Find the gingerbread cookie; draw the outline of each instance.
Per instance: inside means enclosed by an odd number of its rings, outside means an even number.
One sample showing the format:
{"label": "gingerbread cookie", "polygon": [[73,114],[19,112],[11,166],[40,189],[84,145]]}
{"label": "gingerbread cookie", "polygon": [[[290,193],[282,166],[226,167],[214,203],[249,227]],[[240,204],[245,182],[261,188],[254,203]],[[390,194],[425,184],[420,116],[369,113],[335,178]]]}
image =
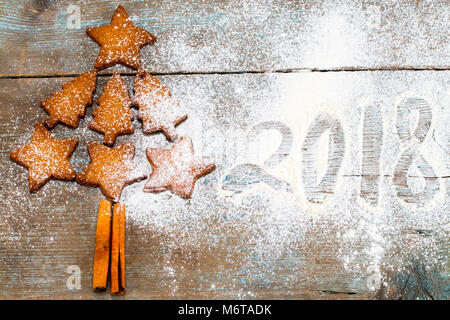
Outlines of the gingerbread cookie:
{"label": "gingerbread cookie", "polygon": [[146,45],[154,43],[157,39],[154,35],[147,31],[134,25],[129,16],[123,7],[119,5],[114,13],[110,24],[106,26],[95,27],[87,29],[87,33],[97,44],[101,46],[99,54],[95,63],[94,67],[98,69],[103,69],[119,63],[133,69],[139,69],[141,64],[140,59],[140,48]]}
{"label": "gingerbread cookie", "polygon": [[122,144],[116,147],[111,148],[95,142],[90,142],[88,145],[88,151],[91,158],[91,163],[82,172],[77,175],[76,180],[80,184],[94,187],[99,186],[107,199],[114,202],[118,202],[123,188],[128,185],[146,178],[145,174],[139,173],[133,160],[135,147],[132,143]]}
{"label": "gingerbread cookie", "polygon": [[168,88],[162,84],[158,79],[147,72],[142,71],[137,74],[134,84],[134,95],[133,104],[139,108],[138,118],[142,121],[143,132],[148,134],[160,131],[163,131],[167,139],[172,140],[176,138],[177,134],[174,126],[188,117],[187,113],[183,112],[180,107],[178,102],[172,97]]}
{"label": "gingerbread cookie", "polygon": [[194,156],[194,151],[192,143],[190,139],[186,137],[180,137],[174,144],[170,150],[166,149],[158,149],[152,148],[146,149],[147,157],[153,169],[152,173],[144,188],[144,192],[160,192],[169,190],[183,198],[189,198],[192,194],[195,183],[199,178],[209,173],[215,169],[215,165],[212,161],[202,158]]}
{"label": "gingerbread cookie", "polygon": [[92,99],[96,86],[97,71],[95,69],[78,76],[73,80],[63,85],[61,90],[54,92],[51,96],[40,103],[41,107],[51,116],[43,122],[49,128],[53,128],[56,124],[61,123],[73,128],[78,127],[80,117],[84,117],[86,112],[86,106],[92,104]]}
{"label": "gingerbread cookie", "polygon": [[104,140],[104,144],[111,146],[113,145],[117,136],[121,134],[133,133],[134,129],[132,125],[132,121],[134,118],[133,114],[130,108],[131,104],[131,99],[128,93],[127,87],[125,83],[118,73],[114,73],[112,77],[106,85],[103,93],[97,101],[98,106],[93,113],[93,121],[89,124],[89,128],[105,135]]}
{"label": "gingerbread cookie", "polygon": [[30,192],[35,192],[51,178],[63,180],[74,180],[76,175],[69,162],[69,158],[78,143],[78,139],[54,139],[43,124],[37,123],[30,143],[10,153],[10,159],[15,162],[29,169],[29,188]]}

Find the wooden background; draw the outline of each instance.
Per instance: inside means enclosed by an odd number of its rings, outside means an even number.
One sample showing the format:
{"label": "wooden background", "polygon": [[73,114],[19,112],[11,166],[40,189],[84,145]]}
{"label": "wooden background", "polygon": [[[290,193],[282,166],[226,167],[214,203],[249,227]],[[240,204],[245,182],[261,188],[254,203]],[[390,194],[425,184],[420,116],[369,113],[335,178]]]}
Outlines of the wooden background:
{"label": "wooden background", "polygon": [[[192,200],[182,200],[167,193],[152,195],[142,193],[144,181],[126,188],[121,199],[127,205],[126,252],[127,295],[119,298],[170,299],[242,298],[309,299],[448,299],[450,288],[449,248],[450,177],[450,112],[449,1],[229,1],[120,1],[137,25],[154,33],[159,41],[141,50],[143,67],[163,80],[190,115],[178,130],[193,137],[196,150],[216,159],[217,171],[198,182]],[[109,293],[92,293],[91,282],[98,201],[104,197],[99,190],[53,180],[32,196],[27,191],[27,170],[9,161],[9,152],[29,141],[34,123],[46,118],[38,102],[77,75],[92,68],[99,47],[85,35],[85,28],[108,23],[118,3],[114,1],[0,1],[0,298],[111,299]],[[398,132],[399,121],[412,130],[422,123],[397,110],[407,97],[421,97],[429,104],[432,119],[424,141],[401,141]],[[58,137],[80,137],[80,143],[70,161],[78,172],[89,162],[85,145],[92,140],[101,141],[102,136],[87,129],[94,105],[76,131],[60,125],[52,131]],[[287,126],[279,131],[290,134],[291,147],[280,152],[280,163],[263,163],[278,145],[266,135],[252,143],[252,126],[274,120]],[[132,141],[137,145],[136,160],[148,173],[152,172],[144,156],[145,147],[169,146],[161,134],[142,136],[139,121],[134,120],[135,135],[119,137],[119,142]],[[415,169],[407,171],[410,183],[398,195],[394,185],[396,168],[409,143],[426,159],[413,162]],[[314,140],[327,128],[320,121],[315,130],[311,124],[323,114],[336,120],[329,131],[341,133],[343,137],[331,140],[329,157],[328,142]],[[113,70],[121,71],[131,92],[134,72],[121,66],[101,72],[95,96],[97,100]],[[257,177],[269,173],[249,189],[241,166],[244,162],[258,165]],[[68,29],[69,4],[80,8],[80,28]],[[80,267],[81,288],[67,286],[70,265]],[[301,150],[317,142],[320,151],[309,153]],[[288,182],[291,193],[280,190],[276,181]],[[318,176],[325,176],[323,189],[313,187]],[[414,189],[415,180],[427,187]]]}

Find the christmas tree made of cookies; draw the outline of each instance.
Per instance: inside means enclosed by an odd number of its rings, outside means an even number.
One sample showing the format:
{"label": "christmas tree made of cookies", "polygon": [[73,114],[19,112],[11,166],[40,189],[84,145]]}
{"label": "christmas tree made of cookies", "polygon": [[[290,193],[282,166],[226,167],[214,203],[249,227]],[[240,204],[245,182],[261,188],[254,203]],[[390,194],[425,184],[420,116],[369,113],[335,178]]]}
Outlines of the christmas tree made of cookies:
{"label": "christmas tree made of cookies", "polygon": [[[82,185],[100,188],[108,200],[101,200],[99,204],[93,272],[93,290],[102,292],[107,286],[109,273],[111,282],[110,286],[112,295],[121,295],[125,293],[125,204],[119,202],[123,187],[148,177],[138,170],[134,158],[135,147],[131,142],[114,146],[117,135],[135,133],[132,124],[134,116],[130,109],[132,105],[139,109],[138,117],[142,122],[142,131],[147,134],[161,132],[173,143],[171,149],[160,149],[150,148],[145,151],[153,170],[144,188],[143,192],[160,192],[168,190],[184,198],[191,197],[196,180],[212,171],[216,168],[212,161],[195,155],[190,137],[178,137],[175,126],[188,117],[166,87],[156,78],[141,68],[140,49],[156,41],[156,37],[149,32],[134,25],[123,6],[118,6],[109,25],[100,26],[87,29],[87,34],[101,47],[93,69],[64,84],[62,88],[41,102],[41,106],[49,116],[43,124],[37,123],[30,143],[10,153],[11,160],[27,168],[29,173],[29,190],[34,193],[50,179],[75,180]],[[78,139],[53,139],[50,130],[60,123],[71,128],[77,128],[81,119],[85,116],[87,107],[93,103],[93,95],[96,88],[98,71],[120,64],[138,71],[134,84],[134,99],[129,96],[127,85],[116,71],[107,83],[97,102],[89,128],[104,135],[103,143],[88,142],[88,151],[92,162],[77,175],[70,164],[68,159],[78,144]]]}

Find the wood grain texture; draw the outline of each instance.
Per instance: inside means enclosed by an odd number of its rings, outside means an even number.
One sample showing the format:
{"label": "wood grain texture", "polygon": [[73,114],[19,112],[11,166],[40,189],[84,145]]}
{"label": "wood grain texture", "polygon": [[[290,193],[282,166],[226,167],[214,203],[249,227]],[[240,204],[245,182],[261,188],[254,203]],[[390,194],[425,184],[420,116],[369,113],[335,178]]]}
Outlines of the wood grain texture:
{"label": "wood grain texture", "polygon": [[[120,1],[136,24],[155,34],[159,38],[155,44],[142,49],[142,62],[145,69],[152,73],[235,72],[310,69],[316,70],[357,69],[446,69],[450,68],[449,47],[449,5],[447,1],[380,1],[376,0],[354,1],[347,0],[331,1],[310,0],[306,1],[274,0],[253,1],[243,0],[226,2],[214,0],[202,1],[133,1]],[[2,51],[0,58],[0,76],[78,74],[89,70],[97,57],[99,48],[85,33],[86,28],[109,23],[117,4],[107,0],[97,1],[4,1],[0,2],[0,44]],[[78,6],[80,13],[80,28],[70,28],[73,15],[69,5]],[[127,68],[120,67],[121,72],[131,72]]]}
{"label": "wood grain texture", "polygon": [[[127,187],[120,200],[127,206],[126,240],[126,260],[127,294],[119,299],[291,298],[348,299],[389,298],[448,298],[449,270],[448,260],[450,172],[448,116],[450,103],[450,71],[397,72],[350,72],[220,75],[177,75],[160,77],[189,114],[189,118],[177,127],[180,135],[188,134],[192,137],[196,151],[216,159],[217,170],[197,183],[192,199],[183,200],[168,193],[156,195],[142,193],[144,182]],[[102,195],[98,189],[84,187],[72,182],[50,181],[36,194],[29,194],[26,187],[27,171],[8,160],[9,152],[28,141],[34,123],[47,117],[38,102],[62,85],[68,78],[0,79],[0,195],[0,297],[4,299],[27,298],[81,298],[110,299],[109,294],[93,292],[91,286],[97,208]],[[392,190],[393,173],[401,154],[406,148],[396,131],[397,108],[404,96],[425,97],[431,107],[432,120],[425,140],[416,146],[437,175],[424,177],[439,181],[439,191],[427,195],[424,203],[408,204]],[[317,204],[309,202],[304,191],[302,169],[302,149],[310,127],[318,115],[326,113],[339,121],[344,135],[345,151],[341,156],[342,163],[335,173],[336,187],[329,189],[326,202]],[[380,123],[364,121],[364,110],[367,105],[378,105],[383,121],[380,171],[369,169],[367,174],[376,177],[379,185],[378,205],[374,207],[359,196],[362,172],[361,160],[367,157],[362,139],[372,132],[380,132],[380,127],[363,130],[363,124]],[[88,164],[87,141],[101,141],[101,135],[86,129],[93,116],[90,108],[76,131],[60,125],[51,132],[57,137],[80,137],[80,143],[70,160],[77,172]],[[162,134],[142,135],[140,121],[134,120],[135,135],[119,137],[117,143],[131,141],[136,144],[136,160],[144,170],[151,172],[143,151],[147,147],[169,147]],[[261,169],[256,173],[288,182],[293,192],[274,189],[265,177],[251,183],[232,169],[247,162]],[[319,181],[327,173],[330,143],[326,130],[314,145],[317,156],[313,163]],[[69,276],[65,270],[72,265],[80,266],[81,273],[81,290],[69,290],[65,284]],[[258,126],[253,135],[251,128],[267,121],[275,121],[285,124],[276,126],[266,136]],[[282,133],[292,132],[291,148],[279,148]],[[109,77],[101,76],[98,80],[94,101],[99,97]],[[419,167],[408,172],[409,179],[423,179]],[[134,77],[124,76],[130,92]],[[277,152],[281,154],[276,162],[270,155]],[[411,128],[418,124],[411,119]]]}

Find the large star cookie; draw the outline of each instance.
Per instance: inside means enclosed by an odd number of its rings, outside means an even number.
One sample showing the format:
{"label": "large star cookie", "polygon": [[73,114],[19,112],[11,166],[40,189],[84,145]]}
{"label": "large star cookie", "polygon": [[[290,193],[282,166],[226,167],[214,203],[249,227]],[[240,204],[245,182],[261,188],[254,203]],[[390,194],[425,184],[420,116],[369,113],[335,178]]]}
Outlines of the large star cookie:
{"label": "large star cookie", "polygon": [[117,136],[121,134],[133,133],[134,129],[132,125],[132,121],[134,117],[130,108],[131,106],[131,99],[129,96],[127,87],[125,83],[118,73],[114,73],[112,77],[106,84],[104,91],[97,101],[98,106],[93,113],[93,119],[89,126],[89,128],[105,135],[104,140],[104,144],[111,146],[113,145]]}
{"label": "large star cookie", "polygon": [[152,173],[144,188],[144,192],[160,192],[169,190],[183,198],[189,198],[192,194],[195,183],[199,178],[209,173],[215,169],[215,164],[210,160],[195,156],[192,141],[186,137],[180,137],[174,144],[170,150],[166,149],[158,149],[152,148],[146,149],[147,157],[153,169]]}
{"label": "large star cookie", "polygon": [[78,76],[73,80],[63,85],[61,90],[55,92],[48,98],[40,102],[41,106],[50,116],[44,123],[48,128],[52,128],[59,122],[73,128],[78,127],[80,117],[84,117],[86,112],[86,106],[92,104],[92,97],[96,87],[96,82],[97,72],[95,69]]}
{"label": "large star cookie", "polygon": [[153,34],[141,28],[134,26],[127,13],[123,7],[119,5],[114,13],[110,24],[106,26],[95,27],[87,29],[87,33],[97,44],[101,46],[99,54],[95,63],[94,67],[98,69],[103,69],[114,65],[118,63],[122,64],[130,68],[136,69],[140,68],[140,48],[144,46],[155,42],[156,38]]}
{"label": "large star cookie", "polygon": [[54,139],[42,123],[37,123],[30,143],[10,153],[10,159],[15,162],[29,169],[29,188],[30,192],[35,192],[51,178],[63,180],[74,180],[76,176],[76,172],[72,168],[69,162],[69,158],[78,143],[78,139]]}
{"label": "large star cookie", "polygon": [[145,174],[139,172],[133,160],[135,147],[132,143],[122,144],[116,147],[111,148],[95,142],[90,142],[88,145],[88,151],[91,158],[91,163],[80,173],[76,177],[77,182],[83,185],[95,187],[99,186],[107,199],[114,202],[118,202],[123,188],[128,185],[146,178]]}
{"label": "large star cookie", "polygon": [[163,131],[168,140],[172,140],[176,138],[177,134],[174,126],[188,117],[187,113],[183,112],[179,106],[179,104],[171,95],[169,89],[165,86],[155,77],[144,71],[140,71],[134,83],[134,95],[133,104],[139,107],[138,119],[142,120],[143,133],[153,133],[159,131]]}

